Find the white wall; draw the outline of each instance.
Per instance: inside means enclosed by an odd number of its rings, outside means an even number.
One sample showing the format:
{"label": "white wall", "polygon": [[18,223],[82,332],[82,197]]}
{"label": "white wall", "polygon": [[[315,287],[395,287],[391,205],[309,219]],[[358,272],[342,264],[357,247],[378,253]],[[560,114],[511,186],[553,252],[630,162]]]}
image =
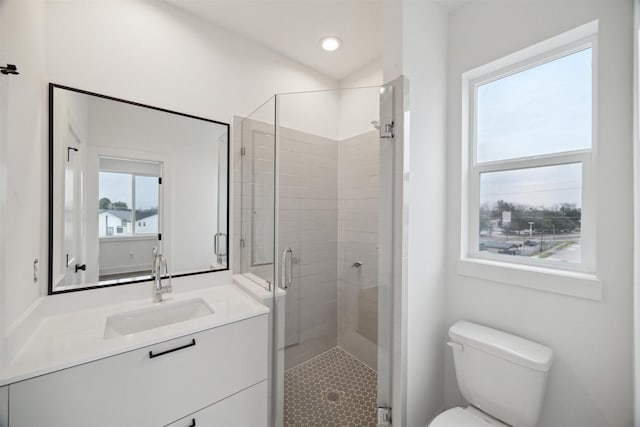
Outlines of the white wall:
{"label": "white wall", "polygon": [[447,12],[433,1],[406,0],[401,2],[386,2],[385,10],[384,81],[389,81],[401,74],[409,79],[409,139],[410,173],[408,188],[409,208],[408,226],[405,230],[408,237],[408,276],[406,301],[406,385],[405,408],[394,408],[394,413],[401,412],[403,426],[424,426],[441,410],[443,381],[444,279],[446,175],[446,91]]}
{"label": "white wall", "polygon": [[[140,276],[150,274],[152,268],[152,258],[150,255],[154,247],[158,246],[158,239],[148,238],[131,238],[123,237],[125,238],[101,239],[99,243],[99,272],[100,277],[104,275],[138,272],[144,272]],[[174,274],[171,265],[168,265],[170,274]],[[97,281],[94,276],[87,280]],[[108,278],[103,278],[103,280],[108,280]]]}
{"label": "white wall", "polygon": [[[470,320],[524,336],[554,348],[555,357],[540,423],[540,427],[571,426],[632,426],[632,239],[632,133],[632,2],[625,0],[597,0],[581,2],[563,1],[542,2],[529,0],[515,2],[493,1],[472,3],[451,13],[449,25],[449,86],[448,197],[446,317],[447,327],[459,319]],[[591,301],[459,276],[456,272],[456,264],[460,251],[460,179],[461,73],[593,20],[599,18],[598,98],[597,198],[597,271],[603,282],[603,297],[601,301]],[[446,356],[446,404],[449,408],[460,404],[450,352],[441,346]]]}
{"label": "white wall", "polygon": [[340,91],[339,106],[338,129],[338,140],[344,140],[368,132],[374,129],[371,121],[379,121],[379,92],[376,88],[366,89],[357,89],[351,90],[351,88],[376,87],[382,85],[382,60],[377,60],[367,65],[340,81],[340,86],[343,90]]}
{"label": "white wall", "polygon": [[[1,42],[0,62],[18,64],[20,76],[1,77],[6,80],[7,108],[6,150],[2,153],[7,159],[4,171],[6,178],[6,200],[2,200],[0,204],[6,203],[6,216],[2,218],[4,224],[8,224],[4,240],[7,250],[2,271],[3,279],[0,285],[4,285],[1,311],[6,327],[46,288],[47,227],[47,194],[45,190],[47,181],[46,118],[46,87],[44,83],[44,2],[35,1],[4,1],[0,3],[0,38]],[[40,260],[40,280],[37,284],[33,282],[33,261],[36,257]]]}
{"label": "white wall", "polygon": [[[349,89],[378,86],[382,85],[382,59],[377,59],[339,81],[338,86],[342,90],[301,93],[284,93],[279,96],[278,112],[281,126],[291,129],[336,140],[343,140],[372,130],[371,121],[378,120],[379,112],[379,92],[375,90]],[[268,122],[273,120],[270,109],[265,109],[252,119]]]}
{"label": "white wall", "polygon": [[442,369],[444,266],[446,212],[443,208],[446,204],[446,66],[447,14],[441,7],[433,2],[410,1],[405,4],[404,14],[403,73],[409,80],[410,94],[410,183],[408,285],[407,376],[407,426],[424,426],[441,408],[443,376]]}
{"label": "white wall", "polygon": [[[47,154],[46,85],[49,81],[169,109],[229,122],[234,113],[246,115],[274,93],[337,87],[337,82],[235,35],[213,26],[162,2],[138,0],[118,0],[106,2],[60,1],[41,2],[37,1],[7,0],[0,4],[0,28],[4,49],[2,59],[20,66],[21,75],[9,82],[9,123],[7,156],[12,159],[7,168],[7,221],[12,224],[6,241],[11,250],[7,255],[5,277],[7,306],[4,311],[6,323],[11,323],[40,295],[46,294],[47,218]],[[38,284],[32,284],[32,261],[40,257],[41,278]]]}
{"label": "white wall", "polygon": [[[315,91],[300,93],[285,93],[278,96],[278,109],[279,125],[287,129],[295,130],[314,135],[337,140],[339,130],[338,126],[340,110],[340,92],[333,90],[328,91]],[[273,121],[273,117],[263,117],[257,115],[251,118],[267,122]]]}
{"label": "white wall", "polygon": [[46,48],[48,77],[55,82],[182,112],[230,122],[232,113],[237,112],[246,115],[275,93],[325,89],[337,86],[335,81],[270,51],[162,2],[139,0],[117,0],[108,2],[62,1],[47,2]]}

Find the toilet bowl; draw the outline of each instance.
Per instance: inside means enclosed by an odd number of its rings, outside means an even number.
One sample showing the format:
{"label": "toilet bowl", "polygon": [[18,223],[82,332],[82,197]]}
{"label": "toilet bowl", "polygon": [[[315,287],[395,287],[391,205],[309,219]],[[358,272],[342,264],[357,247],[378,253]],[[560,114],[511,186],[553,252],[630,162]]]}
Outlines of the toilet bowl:
{"label": "toilet bowl", "polygon": [[535,427],[539,418],[546,389],[548,375],[554,352],[548,347],[495,329],[465,321],[459,321],[449,329],[450,342],[448,344],[452,349],[458,387],[463,397],[470,404],[467,408],[458,407],[447,410],[436,417],[427,427]]}
{"label": "toilet bowl", "polygon": [[427,426],[429,427],[509,427],[508,425],[501,422],[471,406],[467,407],[468,408],[456,407],[448,410],[442,413]]}

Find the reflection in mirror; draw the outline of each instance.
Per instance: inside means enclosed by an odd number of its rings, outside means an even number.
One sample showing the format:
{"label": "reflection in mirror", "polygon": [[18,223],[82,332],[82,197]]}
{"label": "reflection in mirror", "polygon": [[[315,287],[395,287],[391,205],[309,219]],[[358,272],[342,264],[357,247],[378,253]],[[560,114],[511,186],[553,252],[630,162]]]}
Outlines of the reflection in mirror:
{"label": "reflection in mirror", "polygon": [[50,90],[50,220],[49,289],[50,293],[151,280],[152,248],[156,248],[167,258],[171,275],[175,276],[228,269],[228,124],[182,114],[52,84]]}

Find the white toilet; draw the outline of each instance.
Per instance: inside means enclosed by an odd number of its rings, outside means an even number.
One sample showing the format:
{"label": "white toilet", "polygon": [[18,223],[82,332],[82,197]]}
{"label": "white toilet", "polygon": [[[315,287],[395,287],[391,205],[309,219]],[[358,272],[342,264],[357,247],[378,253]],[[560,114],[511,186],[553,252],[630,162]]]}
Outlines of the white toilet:
{"label": "white toilet", "polygon": [[430,423],[428,427],[484,427],[499,426],[532,427],[537,424],[546,390],[547,379],[553,356],[552,348],[500,331],[466,321],[459,321],[448,330],[451,341],[447,344],[452,348],[458,386],[463,396],[471,404],[467,408],[457,407],[441,413]]}

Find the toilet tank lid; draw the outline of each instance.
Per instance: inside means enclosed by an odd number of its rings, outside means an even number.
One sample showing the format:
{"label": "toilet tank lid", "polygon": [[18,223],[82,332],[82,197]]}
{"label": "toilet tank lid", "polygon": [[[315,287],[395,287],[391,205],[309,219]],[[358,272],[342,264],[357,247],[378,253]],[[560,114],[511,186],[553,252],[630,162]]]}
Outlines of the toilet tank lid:
{"label": "toilet tank lid", "polygon": [[457,321],[449,330],[449,335],[452,341],[463,345],[468,345],[520,365],[539,371],[548,371],[551,365],[553,357],[553,352],[551,348],[511,334],[491,328],[466,321]]}

